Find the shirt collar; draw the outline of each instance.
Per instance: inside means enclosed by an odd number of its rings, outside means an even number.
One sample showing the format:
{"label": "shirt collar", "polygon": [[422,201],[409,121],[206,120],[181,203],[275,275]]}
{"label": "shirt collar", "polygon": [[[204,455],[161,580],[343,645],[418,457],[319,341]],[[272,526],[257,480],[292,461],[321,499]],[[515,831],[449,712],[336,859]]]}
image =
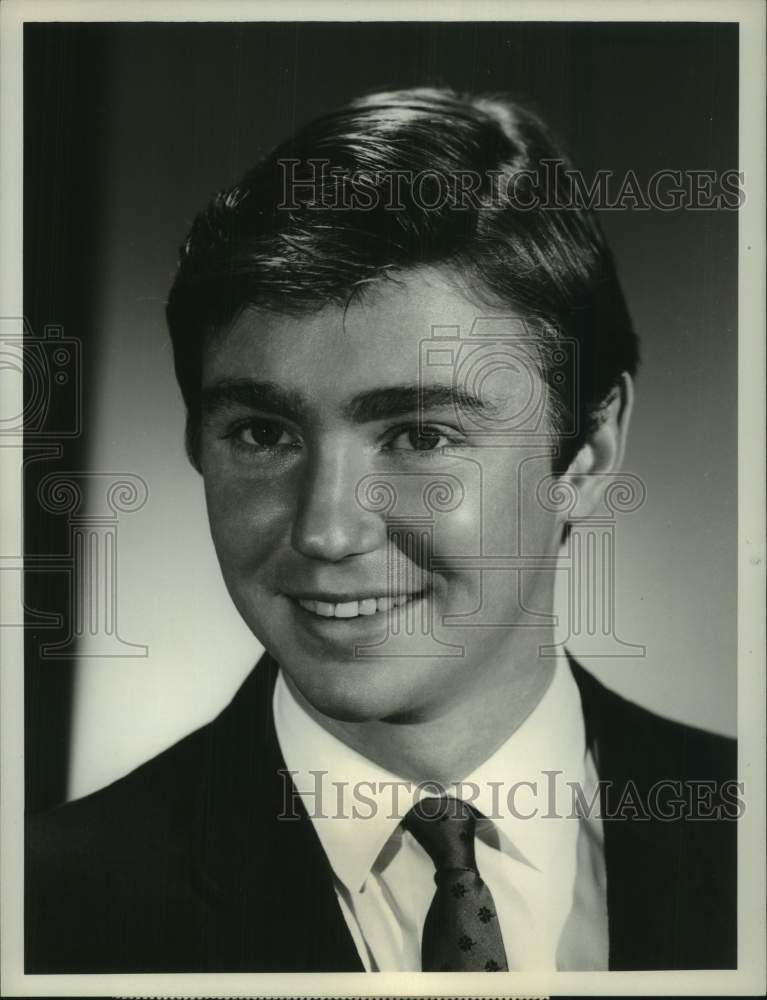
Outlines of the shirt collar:
{"label": "shirt collar", "polygon": [[[321,727],[296,700],[280,671],[275,686],[273,703],[276,734],[285,763],[335,873],[350,891],[355,892],[361,888],[381,850],[410,806],[401,787],[408,784],[405,780],[366,758]],[[395,791],[400,801],[392,807]]]}
{"label": "shirt collar", "polygon": [[[569,816],[569,782],[583,782],[585,745],[585,733],[578,689],[564,656],[559,656],[553,679],[535,709],[506,741],[457,788],[448,786],[447,792],[460,795],[491,820],[479,824],[478,835],[523,862],[543,871],[549,869],[577,834],[576,822],[554,818]],[[280,672],[275,686],[273,703],[276,732],[282,755],[335,874],[350,892],[359,892],[383,848],[410,807],[417,785],[396,775],[358,753],[322,728],[297,701]],[[508,807],[510,794],[516,813]]]}
{"label": "shirt collar", "polygon": [[[500,848],[541,871],[550,870],[577,836],[577,825],[572,819],[572,784],[583,787],[585,770],[585,729],[579,692],[566,658],[558,656],[552,681],[535,709],[503,744],[463,781],[470,790],[479,789],[473,804],[484,815],[491,818],[501,840]],[[490,824],[480,824],[478,835],[492,841]]]}

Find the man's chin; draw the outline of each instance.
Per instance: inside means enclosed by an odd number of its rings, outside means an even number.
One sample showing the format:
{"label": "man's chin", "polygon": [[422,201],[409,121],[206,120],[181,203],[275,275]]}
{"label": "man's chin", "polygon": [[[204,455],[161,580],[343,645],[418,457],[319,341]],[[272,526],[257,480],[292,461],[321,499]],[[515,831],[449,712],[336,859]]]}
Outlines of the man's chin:
{"label": "man's chin", "polygon": [[289,658],[283,658],[281,666],[291,689],[303,706],[313,715],[319,715],[338,722],[361,724],[380,721],[396,721],[410,716],[419,700],[417,691],[412,689],[412,664],[409,669],[411,685],[406,684],[391,660],[331,664],[315,663],[309,676],[305,669],[293,669]]}

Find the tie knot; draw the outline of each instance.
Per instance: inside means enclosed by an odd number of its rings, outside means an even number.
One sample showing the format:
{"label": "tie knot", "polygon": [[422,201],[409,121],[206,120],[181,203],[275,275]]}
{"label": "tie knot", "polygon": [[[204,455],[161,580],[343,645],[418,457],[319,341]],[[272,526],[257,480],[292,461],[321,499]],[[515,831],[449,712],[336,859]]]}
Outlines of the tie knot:
{"label": "tie knot", "polygon": [[475,857],[474,839],[476,824],[476,816],[470,806],[458,799],[451,797],[423,798],[411,808],[404,820],[404,825],[432,859],[437,871],[449,869],[463,869],[477,871]]}

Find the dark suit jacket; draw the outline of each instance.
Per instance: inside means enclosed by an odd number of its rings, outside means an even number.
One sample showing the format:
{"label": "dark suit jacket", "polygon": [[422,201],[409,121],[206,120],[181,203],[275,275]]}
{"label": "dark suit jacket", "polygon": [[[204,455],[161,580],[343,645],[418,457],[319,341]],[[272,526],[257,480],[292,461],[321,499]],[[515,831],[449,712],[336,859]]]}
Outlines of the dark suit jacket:
{"label": "dark suit jacket", "polygon": [[[26,860],[26,969],[28,973],[232,971],[363,971],[363,967],[336,899],[331,870],[308,817],[277,822],[274,818],[285,811],[286,785],[270,706],[277,665],[265,656],[226,709],[212,722],[109,787],[29,821]],[[604,820],[611,969],[730,968],[736,966],[736,823],[728,819],[662,820],[624,817]],[[736,812],[720,785],[735,777],[735,742],[660,718],[610,692],[575,663],[571,664],[582,698],[587,734],[600,774],[605,815],[622,800],[627,817],[645,808],[650,788],[661,780],[688,782],[700,779],[717,783],[711,807],[727,802],[730,815]]]}

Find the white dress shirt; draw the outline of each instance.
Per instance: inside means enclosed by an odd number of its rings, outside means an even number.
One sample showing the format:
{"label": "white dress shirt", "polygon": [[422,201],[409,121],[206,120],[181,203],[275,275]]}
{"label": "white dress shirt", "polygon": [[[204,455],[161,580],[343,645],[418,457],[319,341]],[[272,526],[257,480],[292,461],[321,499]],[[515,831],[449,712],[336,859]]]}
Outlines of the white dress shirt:
{"label": "white dress shirt", "polygon": [[[584,726],[579,693],[566,660],[559,661],[548,689],[533,712],[496,752],[461,782],[445,789],[475,806],[485,816],[477,822],[476,857],[479,873],[493,894],[510,970],[607,970],[608,943],[605,875],[601,819],[573,815],[573,794],[568,782],[576,782],[589,802],[598,781],[591,754],[586,752]],[[339,903],[365,968],[369,971],[420,971],[420,943],[425,918],[435,891],[433,862],[400,822],[416,799],[438,792],[402,779],[351,749],[313,720],[296,700],[280,672],[275,688],[273,704],[276,730],[283,757],[332,868]]]}

